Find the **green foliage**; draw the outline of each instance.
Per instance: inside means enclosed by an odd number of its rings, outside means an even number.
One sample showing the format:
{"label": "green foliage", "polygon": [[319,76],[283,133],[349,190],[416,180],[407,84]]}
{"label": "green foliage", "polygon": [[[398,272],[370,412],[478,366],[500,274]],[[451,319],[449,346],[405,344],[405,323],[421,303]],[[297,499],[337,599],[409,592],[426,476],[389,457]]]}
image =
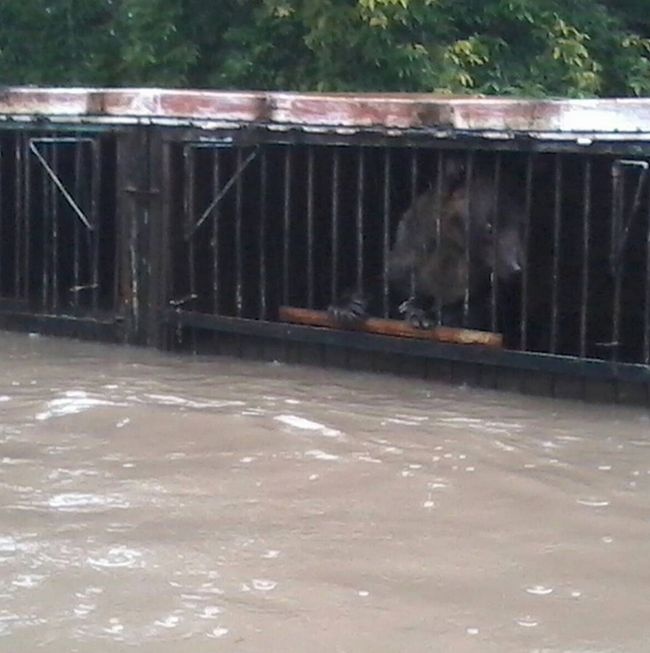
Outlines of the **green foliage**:
{"label": "green foliage", "polygon": [[8,84],[146,85],[339,91],[405,91],[542,96],[648,95],[650,91],[650,21],[645,0],[397,0],[0,0],[0,83]]}

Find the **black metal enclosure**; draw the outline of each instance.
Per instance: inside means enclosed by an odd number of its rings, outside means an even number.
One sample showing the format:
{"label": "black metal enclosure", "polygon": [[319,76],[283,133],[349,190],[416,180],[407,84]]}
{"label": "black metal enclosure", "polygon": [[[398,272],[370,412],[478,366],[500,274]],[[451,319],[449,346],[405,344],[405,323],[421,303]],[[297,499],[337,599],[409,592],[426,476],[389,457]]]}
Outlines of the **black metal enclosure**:
{"label": "black metal enclosure", "polygon": [[[263,121],[192,125],[189,120],[56,120],[46,124],[32,118],[0,122],[0,326],[174,348],[397,372],[560,396],[649,403],[650,381],[650,137],[604,138],[503,131],[500,138],[483,130],[377,125],[352,129],[310,129],[295,124],[276,129],[267,115]],[[399,317],[398,308],[415,288],[397,288],[388,281],[400,223],[424,196],[432,219],[414,250],[441,252],[445,228],[471,232],[474,217],[489,213],[488,236],[475,245],[468,235],[451,259],[464,276],[462,291],[450,302],[439,289],[428,306],[432,323],[504,333],[504,349],[449,344],[287,324],[277,318],[280,306],[324,309],[353,290],[368,295],[370,313],[379,317]],[[500,274],[499,260],[517,254],[517,273]],[[441,286],[453,287],[454,280],[436,259]],[[505,225],[515,225],[516,237],[501,237]]]}
{"label": "black metal enclosure", "polygon": [[4,319],[17,324],[44,324],[55,316],[70,328],[85,324],[103,337],[108,337],[120,310],[118,228],[116,198],[116,142],[110,134],[94,130],[51,130],[30,128],[0,130],[0,308]]}

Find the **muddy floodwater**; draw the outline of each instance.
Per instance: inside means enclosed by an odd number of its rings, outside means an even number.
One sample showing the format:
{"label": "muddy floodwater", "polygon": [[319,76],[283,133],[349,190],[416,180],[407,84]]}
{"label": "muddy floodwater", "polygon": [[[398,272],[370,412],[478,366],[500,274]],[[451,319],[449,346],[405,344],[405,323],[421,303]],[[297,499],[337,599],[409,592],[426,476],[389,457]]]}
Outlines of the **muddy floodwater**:
{"label": "muddy floodwater", "polygon": [[156,653],[249,652],[363,653],[367,652],[632,653],[650,652],[650,422],[646,411],[530,398],[393,377],[216,358],[202,358],[0,332],[0,651],[69,653],[137,650]]}

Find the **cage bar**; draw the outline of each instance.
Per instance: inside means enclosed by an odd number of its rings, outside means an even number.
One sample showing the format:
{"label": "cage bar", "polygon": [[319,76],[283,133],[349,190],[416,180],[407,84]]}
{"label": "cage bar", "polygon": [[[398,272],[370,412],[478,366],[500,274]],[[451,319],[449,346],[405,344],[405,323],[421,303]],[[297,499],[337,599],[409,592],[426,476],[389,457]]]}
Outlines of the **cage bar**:
{"label": "cage bar", "polygon": [[553,223],[553,249],[552,272],[552,288],[551,311],[552,311],[550,337],[550,353],[556,353],[558,344],[559,312],[560,270],[560,253],[562,221],[562,159],[559,154],[554,157],[554,200]]}
{"label": "cage bar", "polygon": [[582,229],[582,273],[581,294],[580,317],[580,356],[584,358],[587,353],[587,340],[589,293],[590,246],[591,195],[592,167],[592,161],[588,158],[584,160],[583,173],[583,198]]}
{"label": "cage bar", "polygon": [[390,308],[389,272],[388,268],[390,247],[390,230],[391,196],[391,150],[387,148],[384,152],[383,167],[383,198],[382,231],[382,313],[385,318],[389,317]]}

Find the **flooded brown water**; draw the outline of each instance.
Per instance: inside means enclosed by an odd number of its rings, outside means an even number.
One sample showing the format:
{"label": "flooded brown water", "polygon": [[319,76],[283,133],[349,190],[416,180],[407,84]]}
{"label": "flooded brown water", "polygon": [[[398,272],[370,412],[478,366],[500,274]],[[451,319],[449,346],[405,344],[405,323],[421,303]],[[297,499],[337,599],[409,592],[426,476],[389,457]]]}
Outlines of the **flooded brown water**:
{"label": "flooded brown water", "polygon": [[198,359],[148,351],[0,333],[0,651],[103,652],[138,649],[147,652],[481,652],[650,652],[650,423],[646,411],[558,402],[381,376],[213,358]]}

